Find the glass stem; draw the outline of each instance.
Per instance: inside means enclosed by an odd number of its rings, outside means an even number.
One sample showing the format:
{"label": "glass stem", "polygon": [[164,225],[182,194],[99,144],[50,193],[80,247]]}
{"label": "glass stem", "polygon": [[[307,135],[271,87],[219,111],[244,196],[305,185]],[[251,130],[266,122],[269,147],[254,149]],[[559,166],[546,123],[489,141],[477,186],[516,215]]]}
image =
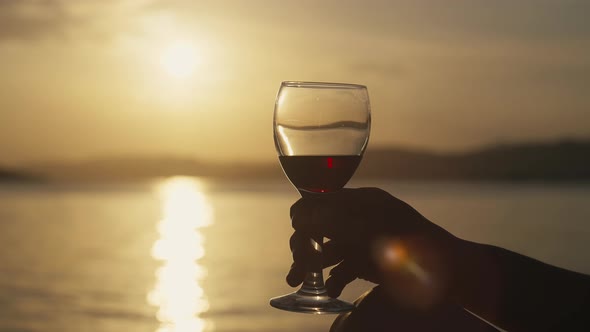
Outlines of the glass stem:
{"label": "glass stem", "polygon": [[323,236],[313,236],[310,240],[312,247],[316,251],[318,259],[313,262],[312,266],[311,271],[306,273],[301,289],[298,291],[307,294],[322,294],[326,292],[323,276],[322,267],[322,261],[321,257],[322,251]]}

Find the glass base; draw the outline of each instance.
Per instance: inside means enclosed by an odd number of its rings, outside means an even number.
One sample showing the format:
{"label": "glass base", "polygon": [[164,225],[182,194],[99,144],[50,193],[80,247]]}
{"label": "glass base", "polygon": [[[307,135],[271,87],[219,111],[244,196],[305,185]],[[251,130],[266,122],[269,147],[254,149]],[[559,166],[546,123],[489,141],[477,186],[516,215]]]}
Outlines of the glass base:
{"label": "glass base", "polygon": [[355,307],[353,304],[334,298],[329,297],[325,291],[318,294],[310,293],[300,290],[299,291],[289,294],[273,298],[270,301],[270,305],[278,309],[294,312],[313,314],[337,314],[352,311]]}

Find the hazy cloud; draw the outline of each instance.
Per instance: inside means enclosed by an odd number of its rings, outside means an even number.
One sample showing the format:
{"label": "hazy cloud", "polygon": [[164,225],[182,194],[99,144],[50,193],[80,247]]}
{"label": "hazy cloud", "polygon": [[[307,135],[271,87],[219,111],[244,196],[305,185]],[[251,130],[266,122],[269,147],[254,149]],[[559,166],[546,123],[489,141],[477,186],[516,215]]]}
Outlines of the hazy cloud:
{"label": "hazy cloud", "polygon": [[186,19],[214,19],[230,23],[237,20],[268,25],[275,29],[288,29],[324,31],[362,30],[367,35],[390,38],[432,41],[468,40],[475,42],[501,40],[516,40],[530,42],[589,43],[590,25],[587,15],[590,11],[590,2],[581,0],[534,0],[512,1],[456,0],[451,2],[425,1],[387,1],[383,0],[361,1],[350,0],[330,1],[264,1],[260,0],[244,1],[215,1],[204,3],[195,1],[177,0],[1,0],[0,5],[0,39],[34,39],[42,37],[66,37],[78,33],[80,29],[88,29],[97,33],[113,33],[120,24],[146,13],[163,12]]}
{"label": "hazy cloud", "polygon": [[4,0],[0,2],[0,40],[5,39],[35,39],[48,36],[59,37],[63,37],[67,32],[67,28],[70,24],[73,18],[69,16],[65,8],[65,4],[60,1],[42,0]]}
{"label": "hazy cloud", "polygon": [[358,62],[350,65],[349,69],[362,75],[375,76],[391,79],[396,79],[402,77],[405,73],[405,69],[400,64],[389,62]]}
{"label": "hazy cloud", "polygon": [[[500,137],[523,139],[587,134],[590,78],[590,0],[455,0],[451,1],[395,0],[203,1],[179,0],[0,0],[0,43],[17,39],[24,47],[3,47],[0,53],[0,109],[14,118],[0,122],[0,139],[9,146],[0,147],[5,158],[24,159],[46,155],[65,156],[87,155],[116,146],[123,151],[175,151],[182,154],[197,150],[203,155],[220,157],[244,153],[231,134],[241,132],[219,128],[250,128],[250,134],[239,138],[253,156],[273,151],[266,128],[279,81],[289,79],[348,81],[369,85],[376,118],[371,139],[380,144],[394,142],[437,147],[456,147],[479,144]],[[158,60],[174,40],[194,42],[201,63],[193,75],[182,82],[169,76]],[[28,140],[15,139],[25,133],[36,133]],[[107,43],[83,44],[96,39]],[[196,147],[186,142],[205,142]],[[44,39],[57,40],[49,43],[37,42]]]}
{"label": "hazy cloud", "polygon": [[115,0],[86,0],[82,1],[68,0],[0,0],[0,41],[13,40],[35,40],[48,38],[65,39],[76,37],[91,39],[107,38],[121,31],[121,27],[137,16],[145,5],[152,1],[138,0],[119,1]]}

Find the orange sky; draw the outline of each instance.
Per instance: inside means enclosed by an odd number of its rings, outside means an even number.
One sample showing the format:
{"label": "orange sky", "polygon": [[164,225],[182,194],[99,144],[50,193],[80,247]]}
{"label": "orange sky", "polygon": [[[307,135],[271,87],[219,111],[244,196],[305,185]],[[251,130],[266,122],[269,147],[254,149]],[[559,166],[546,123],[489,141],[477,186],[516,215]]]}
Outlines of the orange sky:
{"label": "orange sky", "polygon": [[538,0],[506,1],[212,1],[206,4],[187,0],[151,1],[145,0],[31,1],[3,0],[0,4],[0,164],[15,164],[38,160],[58,160],[133,155],[184,155],[197,158],[270,160],[275,157],[271,125],[274,99],[281,80],[308,80],[358,83],[368,85],[373,111],[373,129],[369,146],[388,144],[419,146],[436,149],[458,149],[496,142],[590,136],[590,33],[590,2]]}

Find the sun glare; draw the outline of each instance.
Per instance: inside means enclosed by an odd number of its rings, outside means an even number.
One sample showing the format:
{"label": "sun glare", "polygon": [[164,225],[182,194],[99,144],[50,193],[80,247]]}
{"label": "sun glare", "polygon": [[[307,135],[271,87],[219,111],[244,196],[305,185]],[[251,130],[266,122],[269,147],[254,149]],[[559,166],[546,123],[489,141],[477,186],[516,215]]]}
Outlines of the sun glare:
{"label": "sun glare", "polygon": [[200,332],[212,330],[211,322],[200,316],[207,311],[209,306],[202,283],[207,274],[205,267],[200,264],[200,259],[205,256],[204,237],[200,230],[212,223],[212,208],[203,189],[197,180],[189,178],[178,177],[167,180],[156,188],[162,200],[162,211],[163,217],[158,226],[159,239],[154,243],[152,250],[152,257],[162,263],[156,274],[156,284],[154,288],[148,295],[148,302],[152,305],[158,307],[157,319],[162,323],[157,332]]}
{"label": "sun glare", "polygon": [[198,64],[199,56],[196,47],[191,43],[187,41],[177,41],[167,46],[160,55],[160,63],[165,72],[169,75],[176,78],[185,78],[191,76],[195,71]]}

